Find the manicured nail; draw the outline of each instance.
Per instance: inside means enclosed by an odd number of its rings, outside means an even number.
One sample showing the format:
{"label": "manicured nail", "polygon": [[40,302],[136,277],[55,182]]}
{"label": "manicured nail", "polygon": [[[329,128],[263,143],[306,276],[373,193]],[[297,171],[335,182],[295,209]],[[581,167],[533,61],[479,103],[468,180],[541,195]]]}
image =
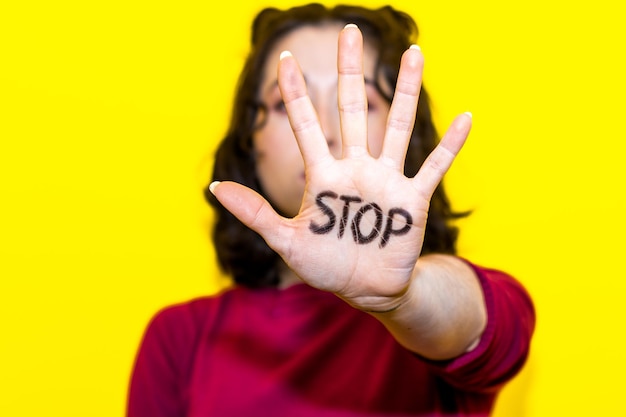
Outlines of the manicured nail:
{"label": "manicured nail", "polygon": [[213,181],[209,186],[209,188],[210,192],[214,194],[214,191],[216,187],[220,184],[220,181]]}
{"label": "manicured nail", "polygon": [[281,60],[287,57],[292,56],[291,52],[286,50],[282,52],[281,52],[280,56],[280,60]]}
{"label": "manicured nail", "polygon": [[410,49],[414,49],[420,51],[421,51],[421,49],[418,45],[414,44],[413,43],[410,47]]}
{"label": "manicured nail", "polygon": [[355,24],[351,23],[345,25],[344,29],[351,28],[357,28],[359,27]]}

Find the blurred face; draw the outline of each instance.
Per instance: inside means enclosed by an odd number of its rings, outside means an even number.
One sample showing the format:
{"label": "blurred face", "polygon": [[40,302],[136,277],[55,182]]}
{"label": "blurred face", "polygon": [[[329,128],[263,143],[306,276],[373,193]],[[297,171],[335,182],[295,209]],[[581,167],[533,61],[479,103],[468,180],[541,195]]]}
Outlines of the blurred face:
{"label": "blurred face", "polygon": [[[269,199],[283,214],[292,217],[298,213],[303,196],[305,181],[303,161],[294,135],[291,129],[278,86],[276,71],[280,53],[288,49],[298,61],[307,84],[308,93],[316,110],[331,153],[337,158],[341,158],[341,140],[339,115],[337,107],[337,44],[338,34],[344,26],[334,24],[322,26],[304,26],[291,32],[279,41],[269,54],[264,67],[259,99],[267,108],[267,114],[261,114],[259,118],[265,118],[265,123],[254,133],[253,142],[257,156],[256,170],[261,184]],[[364,48],[364,73],[369,110],[368,115],[368,143],[372,156],[377,157],[381,151],[387,117],[390,106],[383,96],[378,93],[374,84],[377,54],[371,46],[365,43]]]}

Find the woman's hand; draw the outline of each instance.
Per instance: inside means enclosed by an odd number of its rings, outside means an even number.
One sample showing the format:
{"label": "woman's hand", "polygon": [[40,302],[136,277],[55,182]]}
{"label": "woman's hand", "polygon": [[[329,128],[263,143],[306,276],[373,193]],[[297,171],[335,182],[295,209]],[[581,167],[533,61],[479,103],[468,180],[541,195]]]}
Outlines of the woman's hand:
{"label": "woman's hand", "polygon": [[283,54],[278,70],[279,85],[289,118],[305,163],[306,185],[300,212],[293,218],[280,217],[265,199],[246,187],[230,182],[214,183],[211,188],[219,201],[245,224],[260,234],[302,280],[310,285],[336,294],[360,310],[377,312],[393,310],[400,304],[409,286],[422,246],[430,198],[467,138],[472,118],[467,114],[458,116],[414,178],[406,178],[403,173],[405,156],[414,123],[422,76],[423,58],[418,47],[409,48],[403,56],[396,89],[390,111],[381,155],[375,158],[370,155],[367,145],[367,105],[362,68],[363,42],[361,32],[351,24],[341,31],[339,38],[338,67],[338,96],[342,138],[342,159],[336,159],[331,155],[313,106],[307,94],[305,82],[295,59],[289,54]]}

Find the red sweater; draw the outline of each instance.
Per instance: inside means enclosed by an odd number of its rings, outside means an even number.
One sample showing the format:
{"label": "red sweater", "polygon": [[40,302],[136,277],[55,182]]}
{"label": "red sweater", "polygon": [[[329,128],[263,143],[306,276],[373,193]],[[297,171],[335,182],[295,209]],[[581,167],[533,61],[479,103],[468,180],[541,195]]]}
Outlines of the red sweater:
{"label": "red sweater", "polygon": [[472,351],[453,360],[437,362],[425,360],[402,348],[376,319],[351,307],[333,295],[301,284],[284,289],[255,290],[238,287],[213,297],[201,298],[167,308],[157,314],[148,327],[137,357],[129,392],[128,417],[191,417],[260,416],[319,417],[488,416],[497,393],[504,383],[517,373],[526,360],[535,319],[533,306],[525,290],[512,278],[502,272],[475,267],[480,279],[487,303],[488,323],[479,345]]}

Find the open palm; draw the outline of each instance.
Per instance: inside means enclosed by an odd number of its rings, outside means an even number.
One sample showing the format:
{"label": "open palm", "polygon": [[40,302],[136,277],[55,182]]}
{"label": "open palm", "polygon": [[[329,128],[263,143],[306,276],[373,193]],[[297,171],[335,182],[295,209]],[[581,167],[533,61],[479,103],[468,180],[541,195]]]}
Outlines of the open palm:
{"label": "open palm", "polygon": [[335,293],[356,307],[366,310],[379,311],[389,308],[408,288],[422,246],[430,199],[434,191],[465,141],[470,129],[471,119],[467,114],[459,116],[415,176],[407,179],[403,173],[405,156],[414,122],[421,83],[423,59],[419,48],[410,48],[403,56],[395,92],[389,115],[381,155],[375,158],[370,155],[367,145],[367,107],[362,66],[363,42],[360,31],[355,26],[348,26],[339,34],[338,71],[338,96],[342,138],[342,158],[336,159],[331,153],[306,90],[305,82],[295,59],[287,53],[281,58],[278,71],[279,86],[305,165],[306,183],[304,196],[299,213],[293,218],[285,218],[278,215],[264,198],[247,188],[233,182],[222,182],[212,190],[221,203],[245,224],[260,234],[298,276],[309,285]]}

